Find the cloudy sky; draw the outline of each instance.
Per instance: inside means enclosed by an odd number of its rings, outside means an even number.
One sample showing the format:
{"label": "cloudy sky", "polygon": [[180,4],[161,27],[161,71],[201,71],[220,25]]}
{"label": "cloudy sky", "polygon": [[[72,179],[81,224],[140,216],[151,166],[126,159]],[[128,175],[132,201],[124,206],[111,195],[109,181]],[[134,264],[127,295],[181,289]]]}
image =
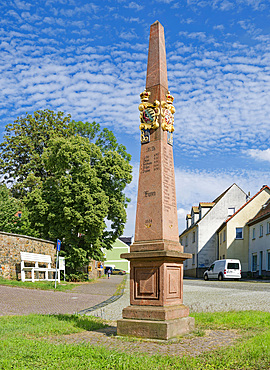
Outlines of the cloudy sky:
{"label": "cloudy sky", "polygon": [[0,140],[7,124],[13,122],[16,117],[42,109],[60,110],[71,114],[73,119],[95,121],[113,130],[119,142],[123,143],[131,155],[134,168],[134,180],[127,190],[127,195],[133,200],[128,208],[128,221],[125,232],[126,236],[134,234],[134,226],[140,145],[138,106],[140,102],[139,94],[144,90],[150,25],[159,19],[165,29],[169,88],[176,101],[174,148],[179,225],[180,233],[184,228],[186,215],[192,205],[213,200],[235,181],[245,192],[255,193],[265,184],[270,185],[269,176],[270,154],[269,138],[270,124],[270,5],[268,0],[157,0],[153,1],[101,0],[3,0],[0,4],[1,19],[0,38]]}

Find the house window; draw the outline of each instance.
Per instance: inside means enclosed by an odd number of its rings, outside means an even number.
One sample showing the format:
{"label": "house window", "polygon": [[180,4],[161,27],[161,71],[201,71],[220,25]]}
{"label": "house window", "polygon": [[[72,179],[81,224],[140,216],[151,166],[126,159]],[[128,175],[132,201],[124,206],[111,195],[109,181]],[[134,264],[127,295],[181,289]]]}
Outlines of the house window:
{"label": "house window", "polygon": [[270,222],[268,222],[267,225],[267,234],[270,234]]}
{"label": "house window", "polygon": [[255,272],[257,271],[257,254],[252,254],[252,271]]}
{"label": "house window", "polygon": [[263,225],[260,225],[260,237],[264,236],[263,235]]}
{"label": "house window", "polygon": [[233,215],[235,212],[235,208],[228,208],[228,215],[229,217]]}
{"label": "house window", "polygon": [[267,270],[270,270],[270,250],[268,250],[267,253]]}
{"label": "house window", "polygon": [[195,232],[193,232],[193,244],[195,241]]}
{"label": "house window", "polygon": [[186,241],[185,245],[187,248],[188,244],[188,234],[186,237]]}
{"label": "house window", "polygon": [[192,254],[192,263],[194,266],[195,262],[195,254]]}
{"label": "house window", "polygon": [[219,244],[223,243],[222,242],[222,234],[220,232],[219,237]]}
{"label": "house window", "polygon": [[226,240],[226,231],[224,229],[223,234],[223,242],[227,241]]}
{"label": "house window", "polygon": [[236,228],[236,239],[243,239],[243,228]]}
{"label": "house window", "polygon": [[252,238],[255,239],[255,228],[253,228],[252,234]]}

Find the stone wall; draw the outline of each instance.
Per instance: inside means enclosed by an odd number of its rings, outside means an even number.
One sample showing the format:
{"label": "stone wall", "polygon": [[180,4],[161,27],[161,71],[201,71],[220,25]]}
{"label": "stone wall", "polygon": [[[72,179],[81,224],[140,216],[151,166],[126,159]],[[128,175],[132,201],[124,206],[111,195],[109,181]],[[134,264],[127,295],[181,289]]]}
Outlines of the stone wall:
{"label": "stone wall", "polygon": [[[103,263],[94,260],[90,260],[88,266],[85,266],[84,271],[87,275],[89,280],[91,279],[95,279],[100,277],[104,275],[104,263],[102,262]],[[100,264],[102,264],[102,269],[98,268],[99,263]]]}
{"label": "stone wall", "polygon": [[9,279],[21,279],[20,272],[21,271],[20,264],[21,260],[20,256],[20,252],[25,252],[36,253],[40,254],[51,255],[52,261],[52,267],[54,267],[55,260],[56,256],[56,244],[52,242],[48,241],[27,236],[20,235],[2,232],[0,232],[0,276]]}

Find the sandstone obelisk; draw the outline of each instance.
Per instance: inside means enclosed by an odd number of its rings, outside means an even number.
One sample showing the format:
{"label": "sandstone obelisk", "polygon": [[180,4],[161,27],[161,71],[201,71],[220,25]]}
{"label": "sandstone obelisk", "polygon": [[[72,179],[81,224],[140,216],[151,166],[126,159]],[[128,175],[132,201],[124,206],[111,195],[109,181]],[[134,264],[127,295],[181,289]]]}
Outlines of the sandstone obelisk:
{"label": "sandstone obelisk", "polygon": [[125,335],[150,338],[167,339],[189,332],[194,326],[194,319],[189,316],[189,308],[183,305],[183,261],[192,255],[184,253],[179,241],[174,169],[172,136],[174,129],[174,115],[173,98],[168,90],[165,43],[163,26],[157,21],[150,27],[150,33],[146,85],[145,91],[141,95],[140,113],[141,147],[140,167],[137,204],[136,222],[134,243],[130,248],[130,253],[123,254],[122,257],[130,260],[130,305],[123,310],[123,319],[117,321],[117,329],[118,335]]}

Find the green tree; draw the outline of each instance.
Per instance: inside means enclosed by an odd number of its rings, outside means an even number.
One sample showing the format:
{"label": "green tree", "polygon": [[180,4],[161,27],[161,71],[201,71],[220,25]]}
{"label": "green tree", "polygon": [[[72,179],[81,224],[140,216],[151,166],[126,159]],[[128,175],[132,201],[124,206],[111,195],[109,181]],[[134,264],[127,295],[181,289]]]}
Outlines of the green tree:
{"label": "green tree", "polygon": [[[109,248],[117,237],[121,235],[126,221],[126,210],[127,200],[123,192],[125,185],[131,181],[131,165],[117,153],[109,151],[104,154],[96,144],[90,143],[88,139],[78,136],[67,139],[59,138],[50,140],[48,147],[43,153],[42,158],[46,171],[51,174],[43,182],[29,193],[25,199],[25,203],[30,213],[31,227],[36,230],[45,238],[53,240],[57,238],[62,239],[67,258],[67,263],[71,272],[90,258],[101,259],[101,247]],[[107,230],[105,219],[111,223],[110,230]]]}
{"label": "green tree", "polygon": [[14,125],[8,125],[3,143],[0,147],[0,168],[5,177],[4,181],[13,181],[11,188],[15,196],[23,200],[26,207],[24,227],[33,236],[37,236],[55,241],[57,237],[62,239],[69,267],[73,270],[80,266],[90,257],[97,259],[101,258],[101,247],[110,248],[117,237],[122,234],[126,220],[126,208],[128,200],[124,193],[125,186],[131,181],[132,166],[129,164],[131,157],[124,146],[118,143],[113,133],[107,129],[101,130],[99,124],[95,123],[70,121],[71,117],[61,112],[55,113],[47,110],[38,112],[15,121]]}
{"label": "green tree", "polygon": [[15,198],[11,195],[11,191],[7,188],[5,184],[1,184],[0,187],[0,231],[35,236],[37,236],[37,233],[31,229],[28,218],[28,213],[21,201]]}
{"label": "green tree", "polygon": [[44,150],[47,146],[48,141],[53,137],[67,137],[72,135],[72,128],[70,125],[70,115],[65,116],[63,112],[55,112],[48,110],[40,110],[30,114],[26,114],[26,116],[18,118],[13,124],[8,124],[5,129],[4,139],[0,146],[0,172],[3,176],[5,183],[12,184],[11,188],[14,196],[18,198],[22,198],[28,192],[32,190],[35,186],[46,178],[48,174],[44,167],[41,157]]}

